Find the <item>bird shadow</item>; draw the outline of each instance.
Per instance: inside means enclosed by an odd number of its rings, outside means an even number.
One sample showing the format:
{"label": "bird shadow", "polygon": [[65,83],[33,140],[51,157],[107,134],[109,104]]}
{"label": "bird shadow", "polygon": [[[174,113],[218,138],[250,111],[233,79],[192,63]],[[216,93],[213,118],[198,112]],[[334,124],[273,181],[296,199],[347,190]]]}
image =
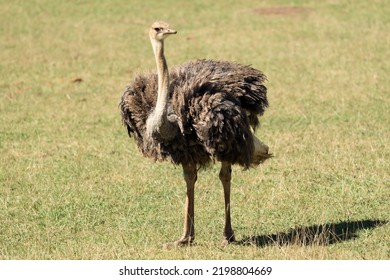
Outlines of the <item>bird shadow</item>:
{"label": "bird shadow", "polygon": [[248,245],[262,247],[273,245],[280,246],[292,245],[303,246],[308,246],[312,245],[321,246],[326,246],[351,240],[356,239],[359,231],[371,229],[387,224],[390,221],[370,220],[361,220],[359,221],[344,221],[337,223],[331,223],[309,226],[304,226],[295,228],[288,231],[269,235],[249,236],[244,237],[244,238],[236,243],[239,245]]}

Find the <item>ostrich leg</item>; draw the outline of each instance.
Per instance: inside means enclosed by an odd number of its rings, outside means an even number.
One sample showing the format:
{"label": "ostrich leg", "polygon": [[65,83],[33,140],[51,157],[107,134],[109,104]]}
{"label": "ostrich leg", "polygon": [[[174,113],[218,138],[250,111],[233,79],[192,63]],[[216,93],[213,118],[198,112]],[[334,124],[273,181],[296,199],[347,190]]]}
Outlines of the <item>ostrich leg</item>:
{"label": "ostrich leg", "polygon": [[190,245],[195,238],[194,221],[194,191],[195,183],[197,179],[197,170],[196,165],[192,164],[183,164],[183,173],[187,188],[187,192],[185,205],[184,218],[183,234],[181,238],[174,242],[165,244],[164,247],[168,248],[185,245]]}
{"label": "ostrich leg", "polygon": [[226,245],[230,243],[235,241],[235,238],[233,230],[231,225],[230,206],[230,199],[231,177],[231,164],[228,162],[222,162],[221,169],[219,175],[219,177],[222,183],[224,190],[225,212],[225,219],[224,236],[223,245]]}

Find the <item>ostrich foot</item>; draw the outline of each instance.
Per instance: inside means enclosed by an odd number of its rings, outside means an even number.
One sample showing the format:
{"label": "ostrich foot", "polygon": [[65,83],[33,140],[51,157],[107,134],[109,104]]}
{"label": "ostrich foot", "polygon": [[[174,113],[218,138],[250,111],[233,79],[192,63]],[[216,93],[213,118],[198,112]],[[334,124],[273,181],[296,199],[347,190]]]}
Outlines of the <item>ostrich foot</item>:
{"label": "ostrich foot", "polygon": [[[232,233],[230,234],[225,236],[222,242],[222,246],[226,246],[232,243],[235,243],[236,241],[234,233]],[[231,236],[229,237],[226,236]]]}
{"label": "ostrich foot", "polygon": [[185,237],[173,242],[170,242],[163,244],[163,248],[166,249],[170,249],[178,247],[187,246],[191,245],[194,239],[193,237]]}

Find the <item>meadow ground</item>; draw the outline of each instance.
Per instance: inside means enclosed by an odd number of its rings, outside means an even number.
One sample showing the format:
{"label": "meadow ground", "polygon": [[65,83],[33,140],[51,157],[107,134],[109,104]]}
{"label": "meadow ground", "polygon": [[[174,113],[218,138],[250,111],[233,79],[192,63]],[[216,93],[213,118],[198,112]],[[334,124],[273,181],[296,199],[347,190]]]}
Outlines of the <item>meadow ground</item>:
{"label": "meadow ground", "polygon": [[[90,1],[0,0],[0,259],[390,259],[390,253],[390,67],[390,6],[388,1],[266,1],[134,1],[114,0]],[[223,195],[218,177],[219,165],[200,173],[196,189],[196,216],[197,238],[194,246],[166,251],[160,244],[180,237],[185,189],[180,168],[167,163],[154,163],[141,155],[121,124],[118,103],[122,91],[138,72],[154,69],[154,59],[147,35],[148,26],[156,19],[167,20],[180,33],[168,39],[166,49],[169,66],[198,58],[214,58],[249,64],[267,73],[270,106],[262,119],[262,125],[257,134],[271,149],[275,157],[258,168],[246,171],[234,167],[232,186],[232,220],[239,244],[221,248],[223,220]]]}

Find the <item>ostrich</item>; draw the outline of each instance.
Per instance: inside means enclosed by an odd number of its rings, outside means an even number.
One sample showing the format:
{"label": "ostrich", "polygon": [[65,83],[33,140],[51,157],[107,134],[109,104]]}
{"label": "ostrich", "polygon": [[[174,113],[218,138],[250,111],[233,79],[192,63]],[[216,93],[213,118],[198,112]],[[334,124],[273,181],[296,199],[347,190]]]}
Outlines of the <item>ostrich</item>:
{"label": "ostrich", "polygon": [[183,234],[180,239],[164,245],[168,247],[191,244],[195,238],[194,215],[194,189],[198,170],[217,161],[221,162],[219,177],[223,186],[225,207],[225,224],[223,234],[223,244],[234,242],[235,238],[231,223],[230,208],[231,166],[237,164],[247,168],[258,165],[272,156],[268,151],[268,146],[261,142],[254,134],[254,130],[259,124],[258,116],[262,115],[268,104],[264,82],[266,78],[263,73],[251,67],[224,61],[206,60],[197,60],[172,68],[169,74],[164,52],[164,40],[170,35],[178,33],[166,23],[160,21],[152,24],[149,34],[155,57],[157,71],[137,76],[133,82],[127,86],[121,98],[120,105],[122,119],[130,137],[134,136],[137,146],[144,156],[152,158],[157,161],[167,160],[182,166],[187,189],[184,216]]}

